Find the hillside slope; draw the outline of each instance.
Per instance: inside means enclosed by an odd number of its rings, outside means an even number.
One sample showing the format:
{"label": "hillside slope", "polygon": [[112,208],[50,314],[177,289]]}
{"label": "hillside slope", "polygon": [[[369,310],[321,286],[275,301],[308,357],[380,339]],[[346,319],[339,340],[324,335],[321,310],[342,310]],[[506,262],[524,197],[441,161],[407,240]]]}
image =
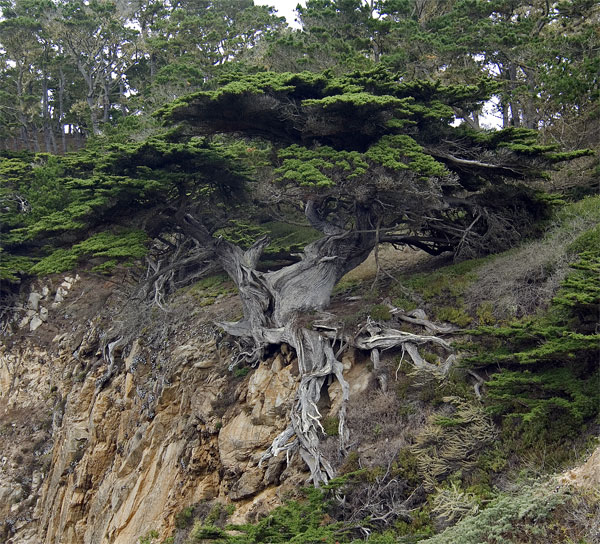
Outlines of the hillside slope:
{"label": "hillside slope", "polygon": [[[49,276],[25,286],[5,328],[0,354],[0,441],[2,454],[0,496],[0,537],[9,544],[127,544],[137,542],[348,542],[372,534],[371,542],[496,542],[598,542],[599,503],[589,467],[564,473],[592,452],[599,421],[596,312],[598,294],[599,198],[589,198],[563,209],[545,237],[501,255],[455,264],[409,252],[385,252],[379,262],[383,270],[368,264],[339,282],[330,310],[345,331],[356,331],[370,318],[385,327],[417,332],[423,329],[410,311],[420,307],[442,329],[460,360],[446,378],[413,371],[402,351],[384,351],[376,362],[357,349],[346,349],[341,358],[351,391],[347,415],[351,444],[340,452],[337,433],[342,390],[337,382],[328,383],[319,406],[323,427],[323,451],[341,477],[319,493],[301,492],[309,475],[302,459],[278,456],[259,466],[259,458],[286,424],[298,384],[297,356],[285,344],[274,350],[255,368],[230,366],[236,353],[214,322],[239,317],[241,306],[229,280],[218,275],[176,292],[166,311],[139,306],[127,268],[110,277],[79,270],[78,274]],[[419,354],[432,365],[439,365],[442,353],[436,347],[424,346]],[[553,473],[563,474],[561,482],[551,479]]]}

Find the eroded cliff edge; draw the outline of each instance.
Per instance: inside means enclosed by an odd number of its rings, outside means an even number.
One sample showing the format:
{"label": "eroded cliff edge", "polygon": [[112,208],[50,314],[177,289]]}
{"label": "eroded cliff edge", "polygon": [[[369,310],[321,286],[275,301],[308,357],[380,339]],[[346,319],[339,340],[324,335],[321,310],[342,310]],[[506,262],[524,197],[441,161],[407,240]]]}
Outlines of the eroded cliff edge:
{"label": "eroded cliff edge", "polygon": [[[55,276],[23,287],[0,350],[0,540],[12,544],[112,542],[134,542],[151,533],[155,541],[184,541],[193,521],[219,509],[230,515],[227,522],[255,521],[288,498],[294,498],[309,476],[301,459],[276,458],[259,468],[259,458],[285,424],[298,382],[296,356],[285,343],[268,352],[259,366],[228,369],[238,353],[214,323],[239,318],[242,308],[227,278],[210,277],[175,293],[166,311],[136,302],[137,283],[123,271],[110,278],[91,275]],[[410,513],[413,521],[404,534],[413,534],[423,519],[440,534],[426,542],[459,542],[475,523],[502,528],[508,511],[514,530],[524,530],[522,524],[539,532],[539,518],[521,520],[521,505],[531,506],[533,485],[513,483],[521,465],[539,477],[548,451],[541,448],[514,450],[476,397],[474,377],[459,367],[444,383],[428,383],[403,361],[402,353],[385,352],[380,375],[365,352],[349,349],[341,359],[352,393],[347,412],[351,443],[345,455],[339,452],[336,416],[342,393],[337,382],[326,382],[318,408],[325,428],[322,447],[339,475],[362,471],[363,476],[338,510],[346,520],[383,518]],[[549,482],[534,498],[546,505],[548,496],[569,504],[548,518],[537,542],[553,542],[551,535],[571,533],[574,541],[597,533],[599,518],[596,498],[598,453],[583,466]],[[334,298],[331,311],[344,320],[362,323],[368,314],[391,319],[381,294],[355,296],[350,278]],[[464,288],[470,284],[451,267],[428,276],[426,287],[452,281]],[[391,490],[393,496],[382,496],[383,512],[363,508],[366,494]],[[491,502],[481,516],[501,516],[497,521],[479,522],[476,488]],[[459,515],[447,519],[448,500],[467,499],[458,505]],[[460,476],[469,493],[443,484]],[[184,530],[173,530],[188,510],[192,512]],[[571,494],[572,482],[586,489],[584,495]],[[482,321],[486,306],[477,306],[473,312]],[[585,433],[572,449],[587,447]],[[492,500],[486,484],[495,486],[498,496]],[[568,453],[557,448],[552,453],[558,460]],[[547,467],[574,466],[569,461]],[[386,467],[396,471],[386,481]],[[504,261],[495,262],[501,276]]]}
{"label": "eroded cliff edge", "polygon": [[[273,458],[259,468],[259,457],[284,427],[298,381],[296,355],[284,346],[252,370],[228,371],[232,348],[220,340],[214,321],[239,314],[237,297],[223,293],[212,305],[198,308],[198,293],[182,293],[170,313],[154,310],[136,324],[146,324],[118,347],[108,342],[109,330],[139,311],[123,298],[127,288],[117,281],[85,276],[59,277],[30,285],[17,309],[16,331],[0,349],[0,409],[3,421],[1,436],[3,447],[0,511],[3,538],[12,543],[133,543],[150,528],[165,536],[173,529],[175,516],[186,505],[213,500],[236,505],[233,520],[253,519],[282,502],[282,497],[306,482],[306,468],[300,459]],[[365,361],[351,355],[342,360],[354,396],[368,388],[371,377]],[[323,415],[334,414],[341,399],[340,384],[331,383],[324,398]]]}

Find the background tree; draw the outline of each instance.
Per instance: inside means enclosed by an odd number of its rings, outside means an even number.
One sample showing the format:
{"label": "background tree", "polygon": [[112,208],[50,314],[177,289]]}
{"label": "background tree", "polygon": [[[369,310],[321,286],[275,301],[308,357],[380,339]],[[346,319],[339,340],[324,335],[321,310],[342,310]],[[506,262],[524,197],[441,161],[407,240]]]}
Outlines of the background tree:
{"label": "background tree", "polygon": [[[5,122],[16,129],[22,145],[33,151],[40,151],[37,133],[39,128],[41,113],[38,99],[41,94],[38,70],[44,58],[43,45],[40,41],[41,25],[39,18],[41,3],[25,2],[14,4],[10,2],[3,2],[0,6],[4,17],[0,24],[0,31],[2,35],[2,41],[5,81],[6,86],[3,90],[5,101],[4,108]],[[47,84],[44,94],[47,100]],[[47,108],[43,114],[47,113]]]}
{"label": "background tree", "polygon": [[272,14],[271,9],[265,6],[255,6],[251,0],[245,1],[208,1],[176,2],[169,4],[153,2],[141,5],[135,19],[140,23],[143,42],[142,55],[138,57],[138,65],[135,70],[139,90],[142,94],[140,107],[151,110],[166,103],[181,95],[210,85],[217,74],[248,56],[259,41],[282,25],[283,21]]}
{"label": "background tree", "polygon": [[[139,124],[148,115],[174,98],[191,91],[215,87],[220,74],[230,71],[245,73],[262,70],[291,71],[332,69],[338,74],[357,69],[369,69],[380,64],[410,80],[417,78],[475,85],[483,73],[498,83],[495,94],[503,126],[543,127],[548,141],[555,139],[572,147],[597,140],[598,44],[596,28],[599,16],[597,3],[587,0],[574,2],[442,0],[431,2],[420,0],[311,0],[297,12],[303,29],[291,30],[265,6],[254,6],[252,1],[167,2],[152,0],[123,3],[103,0],[85,4],[68,0],[2,0],[2,74],[0,80],[1,126],[4,136],[2,147],[64,152],[79,137],[109,132],[124,117],[136,117],[128,123]],[[466,116],[455,111],[476,129],[479,125],[479,111]]]}
{"label": "background tree", "polygon": [[[77,68],[85,84],[85,100],[91,133],[95,135],[100,133],[100,125],[108,123],[111,118],[113,104],[120,102],[122,109],[125,90],[124,74],[132,60],[132,48],[137,31],[126,27],[127,13],[119,10],[116,4],[92,1],[87,4],[76,2],[65,2],[60,5],[60,17],[55,26],[55,37],[65,54]],[[114,98],[115,91],[119,98]]]}

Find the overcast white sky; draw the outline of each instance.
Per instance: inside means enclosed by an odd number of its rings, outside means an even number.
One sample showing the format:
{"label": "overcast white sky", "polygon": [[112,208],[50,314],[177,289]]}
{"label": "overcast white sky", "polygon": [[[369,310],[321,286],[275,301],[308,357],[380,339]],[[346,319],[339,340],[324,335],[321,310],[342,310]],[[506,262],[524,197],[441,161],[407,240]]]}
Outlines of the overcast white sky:
{"label": "overcast white sky", "polygon": [[299,3],[305,5],[305,0],[255,0],[255,5],[267,5],[275,7],[277,11],[279,16],[285,17],[287,21],[290,26],[299,26],[294,22],[295,18],[294,10]]}

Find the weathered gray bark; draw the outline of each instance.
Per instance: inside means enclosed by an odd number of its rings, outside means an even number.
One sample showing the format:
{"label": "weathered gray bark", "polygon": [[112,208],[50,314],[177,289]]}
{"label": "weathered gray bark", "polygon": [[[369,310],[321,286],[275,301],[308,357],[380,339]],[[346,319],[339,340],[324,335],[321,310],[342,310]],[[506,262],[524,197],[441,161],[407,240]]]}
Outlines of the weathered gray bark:
{"label": "weathered gray bark", "polygon": [[[243,307],[244,317],[238,322],[218,323],[224,330],[239,339],[241,350],[234,364],[241,361],[256,365],[263,357],[264,349],[269,345],[286,343],[295,349],[298,359],[300,382],[287,428],[277,437],[262,457],[261,462],[280,453],[298,451],[310,470],[315,486],[326,482],[335,475],[329,463],[320,453],[319,442],[324,431],[321,425],[318,405],[323,385],[330,376],[335,377],[342,386],[343,402],[339,417],[340,450],[344,450],[348,438],[345,426],[345,405],[350,389],[342,373],[343,367],[334,354],[333,343],[336,339],[331,329],[323,331],[317,326],[308,329],[306,321],[311,312],[325,309],[328,305],[333,288],[343,275],[365,260],[377,242],[377,237],[367,213],[356,213],[357,230],[347,231],[324,220],[319,213],[317,203],[309,202],[306,208],[306,216],[311,224],[324,233],[324,237],[306,246],[300,261],[276,271],[262,272],[257,270],[258,261],[268,242],[267,238],[260,239],[246,251],[223,240],[213,240],[202,224],[187,215],[181,223],[185,232],[205,244],[212,244],[218,261],[237,286]],[[450,356],[444,366],[438,367],[422,360],[416,346],[430,342],[449,350],[449,344],[434,336],[422,336],[389,329],[380,330],[375,323],[369,323],[365,329],[368,334],[350,340],[355,346],[373,352],[378,360],[379,350],[399,346],[407,351],[416,367],[442,375],[446,373],[453,360]]]}
{"label": "weathered gray bark", "polygon": [[[219,262],[237,286],[243,306],[244,316],[239,322],[219,323],[229,334],[239,338],[244,348],[239,357],[252,364],[261,360],[265,346],[286,343],[295,349],[298,359],[300,382],[289,426],[275,440],[263,456],[264,460],[283,451],[297,450],[309,467],[315,486],[327,481],[334,475],[331,467],[319,452],[319,437],[323,432],[317,406],[323,385],[330,375],[337,378],[342,387],[344,401],[348,396],[348,385],[342,374],[342,365],[335,357],[331,339],[305,326],[302,319],[309,312],[323,309],[328,306],[332,290],[341,277],[366,259],[377,241],[372,228],[355,231],[346,231],[324,220],[319,214],[316,203],[310,201],[306,208],[306,216],[313,226],[324,232],[324,237],[306,246],[301,261],[276,271],[262,272],[255,270],[268,239],[260,239],[246,251],[223,240],[212,242]],[[201,224],[188,216],[183,223],[185,231],[206,244],[209,235]],[[340,447],[344,448],[345,437],[345,405],[340,412]],[[368,215],[358,213],[358,222],[368,222]]]}

